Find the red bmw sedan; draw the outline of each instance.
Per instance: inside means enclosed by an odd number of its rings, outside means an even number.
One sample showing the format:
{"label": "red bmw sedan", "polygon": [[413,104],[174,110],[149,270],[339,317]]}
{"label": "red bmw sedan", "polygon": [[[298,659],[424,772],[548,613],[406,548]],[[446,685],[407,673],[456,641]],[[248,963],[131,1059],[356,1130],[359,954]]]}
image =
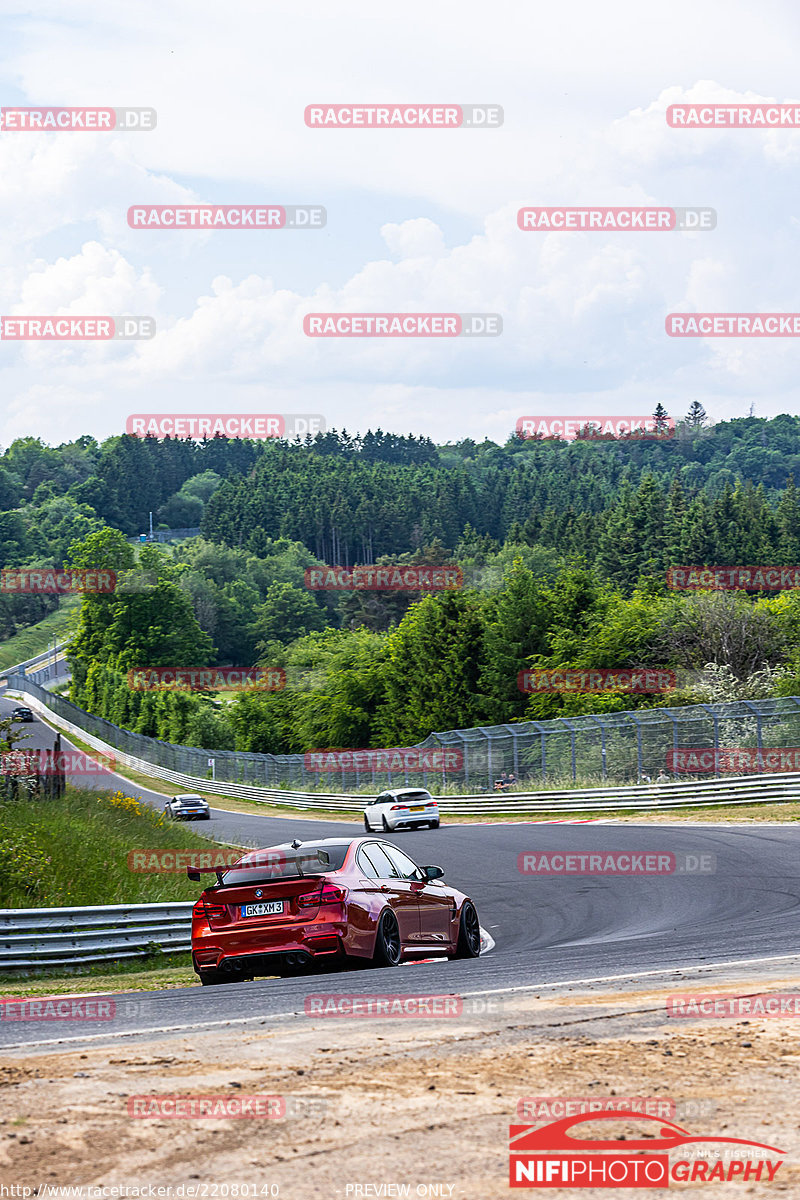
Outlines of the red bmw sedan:
{"label": "red bmw sedan", "polygon": [[[295,842],[249,853],[228,869],[217,872],[217,884],[206,888],[192,910],[192,952],[194,968],[203,985],[251,979],[258,975],[293,975],[322,960],[360,961],[365,965],[395,966],[403,960],[440,954],[452,958],[475,958],[481,953],[481,931],[476,907],[466,895],[444,884],[441,866],[420,867],[391,843],[371,837]],[[201,872],[190,867],[188,876],[199,882]]]}

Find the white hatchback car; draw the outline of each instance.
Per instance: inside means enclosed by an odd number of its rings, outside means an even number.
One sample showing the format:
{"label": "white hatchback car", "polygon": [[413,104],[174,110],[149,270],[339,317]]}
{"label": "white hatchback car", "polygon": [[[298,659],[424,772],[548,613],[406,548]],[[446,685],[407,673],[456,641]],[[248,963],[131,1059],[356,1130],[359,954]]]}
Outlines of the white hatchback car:
{"label": "white hatchback car", "polygon": [[427,825],[432,828],[438,828],[440,823],[438,803],[426,789],[408,787],[384,791],[373,800],[367,801],[364,812],[364,825],[367,833],[380,828],[385,832],[405,828],[417,828],[423,825]]}

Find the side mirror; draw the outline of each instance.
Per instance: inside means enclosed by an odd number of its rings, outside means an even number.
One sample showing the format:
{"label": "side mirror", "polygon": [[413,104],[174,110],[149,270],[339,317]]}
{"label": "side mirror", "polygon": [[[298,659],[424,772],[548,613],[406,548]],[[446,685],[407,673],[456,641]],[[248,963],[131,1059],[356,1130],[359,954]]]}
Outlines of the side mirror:
{"label": "side mirror", "polygon": [[423,872],[427,879],[430,881],[444,876],[444,870],[442,867],[435,865],[432,865],[423,867]]}
{"label": "side mirror", "polygon": [[195,868],[189,867],[187,869],[187,877],[191,880],[195,882],[201,882],[201,875],[200,871]]}

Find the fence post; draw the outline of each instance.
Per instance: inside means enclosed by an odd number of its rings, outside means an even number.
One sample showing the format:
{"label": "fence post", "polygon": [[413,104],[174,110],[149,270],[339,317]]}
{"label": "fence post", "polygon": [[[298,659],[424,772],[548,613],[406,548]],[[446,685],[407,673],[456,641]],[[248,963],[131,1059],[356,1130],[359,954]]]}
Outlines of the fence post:
{"label": "fence post", "polygon": [[464,734],[460,731],[453,731],[457,737],[461,739],[462,758],[463,764],[465,785],[469,783],[469,754],[468,750],[469,744]]}
{"label": "fence post", "polygon": [[[60,797],[64,794],[66,785],[66,773],[62,767],[55,775],[55,794]],[[58,765],[61,752],[61,735],[60,732],[56,734],[54,745],[54,766]]]}
{"label": "fence post", "polygon": [[483,735],[486,740],[487,746],[487,789],[492,790],[492,766],[491,739],[485,727],[477,727],[477,731]]}
{"label": "fence post", "polygon": [[571,763],[573,783],[576,783],[576,737],[575,728],[572,722],[565,718],[558,718],[570,729],[571,745]]}
{"label": "fence post", "polygon": [[518,780],[519,777],[518,734],[517,730],[511,724],[506,724],[502,727],[508,731],[512,739],[513,773]]}
{"label": "fence post", "polygon": [[714,761],[715,768],[714,773],[718,779],[721,774],[719,767],[719,719],[715,710],[705,704],[699,705],[711,715],[713,723],[713,739]]}
{"label": "fence post", "polygon": [[606,744],[605,734],[606,730],[605,725],[601,718],[592,715],[592,720],[599,726],[601,734],[601,772],[604,783],[607,778],[607,767]]}
{"label": "fence post", "polygon": [[637,784],[640,780],[643,773],[643,760],[642,749],[641,726],[640,722],[633,713],[629,711],[625,714],[634,724],[636,728],[637,738]]}
{"label": "fence post", "polygon": [[747,701],[742,701],[755,713],[757,725],[757,757],[759,770],[763,772],[764,768],[763,760],[762,723],[760,710],[751,702]]}
{"label": "fence post", "polygon": [[530,722],[539,732],[541,740],[541,767],[542,781],[546,781],[546,732],[540,722],[534,720]]}
{"label": "fence post", "polygon": [[[677,761],[678,737],[678,725],[677,718],[674,716],[672,708],[666,710],[672,719],[673,723],[673,741],[674,761]],[[673,770],[674,768],[674,762],[673,764]]]}

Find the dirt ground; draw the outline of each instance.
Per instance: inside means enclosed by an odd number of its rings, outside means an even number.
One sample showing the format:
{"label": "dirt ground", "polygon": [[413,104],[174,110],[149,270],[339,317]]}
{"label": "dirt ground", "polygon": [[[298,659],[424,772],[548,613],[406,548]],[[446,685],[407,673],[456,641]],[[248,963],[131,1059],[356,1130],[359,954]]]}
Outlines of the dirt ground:
{"label": "dirt ground", "polygon": [[[800,1018],[678,1020],[666,1016],[666,997],[671,991],[594,992],[590,995],[521,995],[465,1000],[462,1016],[418,1018],[297,1018],[143,1041],[117,1037],[112,1044],[55,1053],[7,1051],[0,1057],[0,1181],[20,1186],[93,1184],[173,1187],[164,1197],[236,1196],[232,1185],[250,1185],[249,1195],[276,1195],[286,1200],[326,1200],[404,1195],[482,1200],[509,1195],[509,1124],[544,1124],[562,1113],[534,1120],[517,1110],[523,1098],[647,1097],[675,1101],[671,1119],[694,1135],[744,1138],[779,1147],[787,1155],[774,1180],[669,1186],[701,1188],[704,1197],[800,1195],[800,1132],[798,1068]],[[174,1095],[283,1096],[286,1115],[254,1119],[136,1118],[127,1115],[131,1096]],[[799,991],[800,978],[772,978],[763,986],[751,979],[696,989],[732,994]],[[606,1197],[622,1189],[582,1190],[580,1195]],[[59,1035],[50,1021],[40,1026],[42,1039]],[[548,1195],[575,1195],[575,1189],[550,1189]]]}

